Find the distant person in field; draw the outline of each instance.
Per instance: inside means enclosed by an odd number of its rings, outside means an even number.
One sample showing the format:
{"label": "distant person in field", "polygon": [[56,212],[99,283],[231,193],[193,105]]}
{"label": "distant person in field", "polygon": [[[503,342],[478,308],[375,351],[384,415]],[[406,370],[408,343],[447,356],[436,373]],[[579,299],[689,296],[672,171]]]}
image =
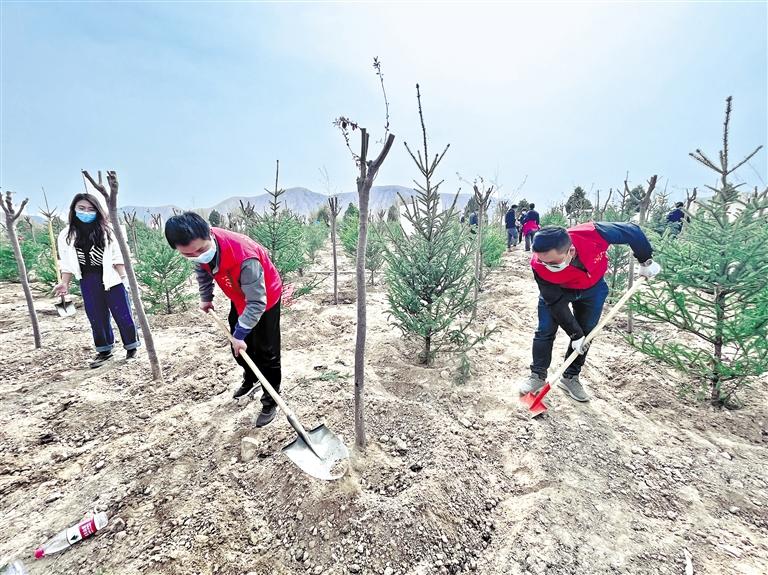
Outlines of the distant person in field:
{"label": "distant person in field", "polygon": [[571,341],[566,353],[566,359],[573,349],[581,355],[568,367],[558,383],[573,399],[584,402],[590,400],[579,379],[580,372],[585,362],[588,345],[584,338],[598,324],[609,289],[603,278],[608,268],[607,250],[611,244],[628,244],[640,264],[639,275],[650,278],[659,273],[660,265],[652,260],[653,249],[643,231],[634,223],[588,222],[567,229],[548,225],[537,232],[533,240],[531,266],[539,288],[538,309],[538,326],[533,339],[531,373],[519,386],[520,394],[538,391],[544,385],[550,363],[554,341],[559,326],[567,333]]}
{"label": "distant person in field", "polygon": [[470,215],[469,218],[470,232],[474,234],[476,232],[478,225],[478,216],[477,212],[473,210]]}
{"label": "distant person in field", "polygon": [[666,218],[667,224],[670,229],[672,234],[675,235],[679,234],[682,228],[684,219],[686,219],[685,212],[683,209],[684,203],[682,202],[677,202],[674,209],[669,212]]}
{"label": "distant person in field", "polygon": [[126,275],[123,257],[113,235],[109,220],[99,200],[91,194],[78,193],[71,202],[68,215],[68,224],[59,234],[57,243],[62,279],[54,288],[54,295],[63,296],[69,292],[72,277],[78,279],[87,318],[91,326],[96,354],[89,367],[96,368],[113,358],[114,335],[111,322],[113,317],[119,330],[123,346],[127,351],[126,359],[134,358],[140,345],[138,334],[131,312],[130,304],[125,285]]}
{"label": "distant person in field", "polygon": [[523,243],[523,232],[522,234],[523,221],[529,209],[525,208],[520,210],[520,214],[518,218],[518,227],[517,225],[519,235],[518,239],[518,243]]}
{"label": "distant person in field", "polygon": [[[231,231],[210,226],[201,216],[191,211],[170,218],[165,225],[165,236],[170,246],[195,263],[200,296],[200,309],[206,313],[214,309],[214,281],[230,300],[229,322],[235,342],[232,346],[232,353],[244,372],[242,385],[235,391],[233,398],[238,399],[254,394],[260,387],[256,376],[240,355],[246,353],[276,391],[280,391],[281,377],[280,305],[282,292],[281,279],[265,248],[248,237]],[[277,405],[268,393],[263,392],[261,397],[262,409],[255,423],[256,427],[264,427],[276,417]]]}
{"label": "distant person in field", "polygon": [[512,251],[512,248],[518,244],[518,233],[516,213],[518,206],[517,204],[513,204],[508,210],[505,215],[505,226],[507,234],[507,247],[508,251]]}
{"label": "distant person in field", "polygon": [[522,234],[525,240],[525,251],[530,251],[533,238],[533,236],[540,227],[540,218],[539,214],[535,209],[535,205],[530,203],[530,208],[525,215],[522,221]]}

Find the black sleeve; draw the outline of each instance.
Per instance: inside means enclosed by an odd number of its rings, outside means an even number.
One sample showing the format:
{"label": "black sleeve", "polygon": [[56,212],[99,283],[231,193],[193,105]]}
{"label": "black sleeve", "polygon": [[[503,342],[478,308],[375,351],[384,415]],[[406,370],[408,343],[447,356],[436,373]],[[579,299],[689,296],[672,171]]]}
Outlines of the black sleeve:
{"label": "black sleeve", "polygon": [[559,285],[543,280],[534,270],[534,276],[539,287],[540,294],[556,322],[569,336],[573,340],[579,339],[584,336],[583,330],[573,315],[564,296],[563,290]]}
{"label": "black sleeve", "polygon": [[653,248],[642,230],[635,223],[609,222],[595,222],[595,228],[604,240],[610,244],[628,244],[637,260],[642,263],[652,258]]}

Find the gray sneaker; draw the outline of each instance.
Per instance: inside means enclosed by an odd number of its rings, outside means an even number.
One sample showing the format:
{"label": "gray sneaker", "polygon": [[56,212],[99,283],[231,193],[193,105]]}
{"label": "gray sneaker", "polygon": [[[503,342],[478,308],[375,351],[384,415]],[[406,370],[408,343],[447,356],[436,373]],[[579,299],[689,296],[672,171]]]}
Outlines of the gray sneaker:
{"label": "gray sneaker", "polygon": [[575,400],[581,402],[586,402],[590,399],[588,395],[585,391],[579,379],[578,375],[569,378],[564,376],[560,378],[558,385],[561,389],[565,390],[568,395]]}
{"label": "gray sneaker", "polygon": [[535,373],[531,373],[526,379],[522,380],[519,384],[518,390],[520,395],[524,395],[528,393],[534,393],[539,391],[543,387],[545,383],[545,379],[541,378]]}

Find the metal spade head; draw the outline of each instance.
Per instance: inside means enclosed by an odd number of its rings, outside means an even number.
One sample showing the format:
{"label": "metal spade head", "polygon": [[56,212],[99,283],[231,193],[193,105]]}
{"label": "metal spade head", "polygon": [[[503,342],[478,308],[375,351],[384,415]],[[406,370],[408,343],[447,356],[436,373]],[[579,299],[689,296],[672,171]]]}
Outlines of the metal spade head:
{"label": "metal spade head", "polygon": [[60,317],[67,317],[72,316],[76,314],[76,309],[72,301],[66,301],[63,296],[62,296],[59,302],[56,303],[55,306]]}
{"label": "metal spade head", "polygon": [[528,393],[521,397],[521,402],[527,406],[532,418],[541,415],[547,411],[547,407],[543,401],[544,398],[549,391],[551,387],[549,383],[546,383],[539,392],[538,394]]}
{"label": "metal spade head", "polygon": [[299,435],[294,441],[282,448],[284,454],[306,473],[316,478],[324,480],[333,480],[341,478],[346,473],[348,466],[349,452],[341,440],[329,429],[322,424],[306,433],[313,446],[307,445],[306,441]]}

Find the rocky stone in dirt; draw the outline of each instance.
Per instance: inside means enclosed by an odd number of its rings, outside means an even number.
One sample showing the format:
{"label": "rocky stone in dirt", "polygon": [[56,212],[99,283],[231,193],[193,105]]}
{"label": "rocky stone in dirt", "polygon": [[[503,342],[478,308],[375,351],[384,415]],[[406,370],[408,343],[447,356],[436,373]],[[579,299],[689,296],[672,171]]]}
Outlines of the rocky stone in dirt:
{"label": "rocky stone in dirt", "polygon": [[361,571],[361,567],[357,564],[352,564],[348,566],[348,571],[351,573],[360,573]]}
{"label": "rocky stone in dirt", "polygon": [[470,429],[472,426],[472,424],[468,419],[464,418],[460,418],[459,421],[460,424],[466,428]]}
{"label": "rocky stone in dirt", "polygon": [[739,558],[742,554],[741,550],[734,546],[726,544],[720,544],[719,547],[734,557]]}
{"label": "rocky stone in dirt", "polygon": [[395,446],[398,452],[403,453],[407,452],[408,450],[407,444],[403,440],[398,438],[395,442]]}
{"label": "rocky stone in dirt", "polygon": [[53,492],[45,498],[45,503],[48,504],[54,502],[64,496],[61,492]]}
{"label": "rocky stone in dirt", "polygon": [[112,533],[118,533],[124,531],[126,527],[126,522],[120,517],[115,517],[111,522],[111,529]]}
{"label": "rocky stone in dirt", "polygon": [[256,456],[258,452],[258,442],[253,438],[249,437],[245,437],[241,439],[241,461],[245,462],[249,462],[253,460]]}

